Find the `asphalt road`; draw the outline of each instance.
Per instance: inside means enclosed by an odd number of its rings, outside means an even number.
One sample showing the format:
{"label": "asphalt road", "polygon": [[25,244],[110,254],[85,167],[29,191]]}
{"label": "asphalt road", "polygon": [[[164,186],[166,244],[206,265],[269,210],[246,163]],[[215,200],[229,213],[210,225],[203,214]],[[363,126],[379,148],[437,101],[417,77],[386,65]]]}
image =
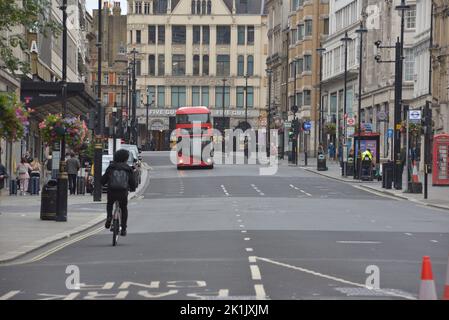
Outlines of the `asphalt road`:
{"label": "asphalt road", "polygon": [[[275,176],[260,176],[257,165],[229,165],[217,166],[212,170],[190,170],[178,171],[169,161],[167,153],[150,153],[143,157],[151,165],[150,184],[141,197],[129,203],[130,218],[127,238],[120,238],[118,247],[111,247],[111,232],[103,230],[32,263],[0,267],[0,298],[19,299],[301,299],[413,299],[417,297],[420,278],[422,256],[427,255],[431,257],[438,295],[442,294],[449,250],[449,212],[372,194],[348,184],[325,178],[296,167],[281,166]],[[378,270],[380,290],[369,290],[365,286],[370,270]],[[70,270],[79,270],[80,281],[72,280]],[[65,284],[80,282],[82,286],[68,289]]]}

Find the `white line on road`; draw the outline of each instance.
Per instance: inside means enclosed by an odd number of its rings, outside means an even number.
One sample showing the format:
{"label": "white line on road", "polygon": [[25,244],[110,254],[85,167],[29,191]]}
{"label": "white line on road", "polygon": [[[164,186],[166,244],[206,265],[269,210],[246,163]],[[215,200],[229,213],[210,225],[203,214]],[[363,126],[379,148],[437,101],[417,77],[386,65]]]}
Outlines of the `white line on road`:
{"label": "white line on road", "polygon": [[241,233],[247,233],[247,230],[241,230]]}
{"label": "white line on road", "polygon": [[436,240],[429,240],[434,243],[438,243],[438,241]]}
{"label": "white line on road", "polygon": [[245,250],[248,252],[253,252],[253,248],[246,248]]}
{"label": "white line on road", "polygon": [[250,263],[256,263],[256,257],[255,256],[251,256],[248,258]]}
{"label": "white line on road", "polygon": [[17,290],[14,291],[11,291],[2,296],[0,296],[0,300],[7,300],[11,298],[21,292]]}
{"label": "white line on road", "polygon": [[410,236],[412,236],[412,233],[405,233],[405,235]]}
{"label": "white line on road", "polygon": [[246,241],[249,241],[250,239],[251,238],[247,237],[243,239]]}
{"label": "white line on road", "polygon": [[[365,284],[357,283],[340,278],[324,274],[307,269],[279,262],[266,258],[260,257],[256,257],[256,259],[284,267],[292,269],[317,276],[323,278],[347,284],[354,286],[360,287],[367,288]],[[412,300],[416,300],[416,298],[412,296],[403,295],[399,294],[389,291],[381,289],[370,289],[377,292],[381,292],[390,295],[407,299]]]}
{"label": "white line on road", "polygon": [[240,225],[240,228],[244,228],[245,226],[244,225]]}
{"label": "white line on road", "polygon": [[252,278],[252,280],[261,280],[261,276],[259,268],[257,265],[250,265],[251,274]]}
{"label": "white line on road", "polygon": [[262,284],[257,284],[253,287],[255,287],[256,297],[257,300],[263,300],[267,299],[267,297],[264,288]]}
{"label": "white line on road", "polygon": [[380,244],[383,242],[375,241],[336,241],[337,243],[348,244]]}

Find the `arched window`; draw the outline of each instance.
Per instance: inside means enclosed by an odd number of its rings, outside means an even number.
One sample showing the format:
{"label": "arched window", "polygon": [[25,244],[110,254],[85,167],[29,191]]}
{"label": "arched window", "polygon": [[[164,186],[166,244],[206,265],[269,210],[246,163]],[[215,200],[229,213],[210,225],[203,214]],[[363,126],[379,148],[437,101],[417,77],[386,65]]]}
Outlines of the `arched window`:
{"label": "arched window", "polygon": [[195,4],[195,0],[192,0],[191,3],[191,14],[195,14],[195,9],[196,5]]}
{"label": "arched window", "polygon": [[207,4],[206,0],[203,0],[202,3],[202,11],[201,12],[202,14],[206,14],[206,2]]}
{"label": "arched window", "polygon": [[247,73],[249,76],[253,76],[254,68],[254,59],[252,55],[249,55],[247,58]]}
{"label": "arched window", "polygon": [[244,76],[244,57],[243,55],[239,55],[238,58],[238,76]]}
{"label": "arched window", "polygon": [[211,0],[208,0],[207,5],[207,14],[211,14]]}
{"label": "arched window", "polygon": [[199,0],[195,1],[197,2],[196,6],[197,4],[196,14],[200,14],[201,12],[201,1]]}

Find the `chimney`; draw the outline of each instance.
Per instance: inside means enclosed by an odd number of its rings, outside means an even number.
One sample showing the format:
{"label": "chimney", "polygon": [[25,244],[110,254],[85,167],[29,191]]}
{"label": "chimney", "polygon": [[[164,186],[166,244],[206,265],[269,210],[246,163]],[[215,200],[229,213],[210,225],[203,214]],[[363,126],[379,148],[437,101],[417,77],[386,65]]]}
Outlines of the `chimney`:
{"label": "chimney", "polygon": [[114,2],[113,11],[113,15],[116,16],[120,16],[121,14],[120,2],[116,1]]}

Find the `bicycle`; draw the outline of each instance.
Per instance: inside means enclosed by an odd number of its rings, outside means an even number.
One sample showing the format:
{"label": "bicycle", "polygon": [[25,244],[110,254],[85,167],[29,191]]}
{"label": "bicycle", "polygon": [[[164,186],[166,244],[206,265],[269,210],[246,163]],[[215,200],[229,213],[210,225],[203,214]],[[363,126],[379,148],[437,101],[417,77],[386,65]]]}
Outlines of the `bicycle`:
{"label": "bicycle", "polygon": [[118,239],[120,232],[121,218],[122,218],[120,205],[119,201],[115,201],[113,205],[113,209],[112,222],[111,226],[110,231],[113,232],[113,236],[112,245],[115,246],[117,245]]}

